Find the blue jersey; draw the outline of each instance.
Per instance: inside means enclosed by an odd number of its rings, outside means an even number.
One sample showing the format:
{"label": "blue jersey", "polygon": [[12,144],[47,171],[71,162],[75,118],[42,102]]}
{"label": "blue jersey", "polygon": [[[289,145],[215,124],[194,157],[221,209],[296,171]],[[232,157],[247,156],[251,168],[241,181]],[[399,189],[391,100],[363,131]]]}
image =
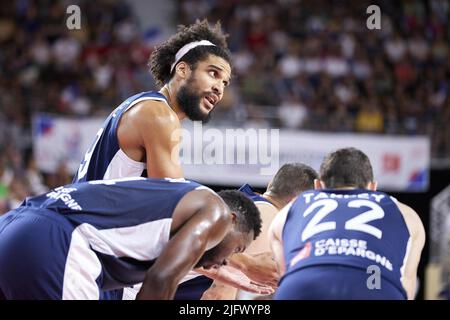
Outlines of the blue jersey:
{"label": "blue jersey", "polygon": [[[43,242],[32,252],[45,251],[45,261],[55,261],[51,267],[61,261],[61,287],[70,286],[70,281],[65,281],[72,276],[79,282],[89,279],[96,281],[100,290],[111,290],[142,282],[146,272],[153,264],[169,240],[172,215],[178,203],[184,195],[193,190],[207,188],[196,183],[181,179],[149,179],[137,177],[126,179],[94,181],[69,185],[57,188],[45,194],[27,199],[18,209],[11,211],[0,218],[0,247],[6,252],[15,247],[18,264],[21,258],[29,256],[30,244],[24,245],[23,251],[19,250],[22,240],[16,236],[26,231],[30,239]],[[14,261],[0,254],[0,264],[4,270],[15,270]],[[12,276],[0,273],[0,284],[10,278],[20,279],[20,275]],[[52,235],[52,230],[64,228],[63,232]],[[49,281],[42,275],[42,282]],[[59,247],[62,253],[56,256]],[[83,270],[81,279],[79,269]],[[42,268],[37,262],[36,268]],[[48,231],[39,230],[49,228]],[[50,226],[56,222],[55,227]]]}
{"label": "blue jersey", "polygon": [[86,153],[74,178],[72,182],[79,182],[103,179],[113,179],[125,177],[140,176],[145,176],[144,171],[146,167],[145,163],[136,161],[128,157],[120,148],[117,136],[117,129],[121,118],[124,113],[139,102],[146,100],[153,100],[165,102],[169,108],[165,96],[158,92],[143,92],[130,97],[122,103],[111,113],[97,133],[96,137],[90,148]]}
{"label": "blue jersey", "polygon": [[288,212],[282,235],[284,250],[286,270],[286,276],[300,269],[313,266],[334,264],[355,267],[366,271],[369,266],[375,265],[380,268],[382,277],[390,282],[406,295],[400,280],[402,273],[410,239],[410,235],[401,213],[396,204],[396,200],[385,193],[365,190],[318,190],[302,192],[293,203]]}
{"label": "blue jersey", "polygon": [[245,184],[239,188],[239,189],[237,190],[242,192],[247,196],[255,203],[260,202],[264,202],[269,204],[273,204],[259,194],[254,191],[252,187],[248,184]]}

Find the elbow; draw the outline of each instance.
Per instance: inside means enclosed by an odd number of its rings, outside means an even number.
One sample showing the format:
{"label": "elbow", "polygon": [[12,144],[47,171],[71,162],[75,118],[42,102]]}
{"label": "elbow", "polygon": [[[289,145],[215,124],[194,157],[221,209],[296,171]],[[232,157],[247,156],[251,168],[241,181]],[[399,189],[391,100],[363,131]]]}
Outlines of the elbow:
{"label": "elbow", "polygon": [[165,276],[164,272],[157,272],[150,270],[147,273],[142,286],[136,298],[139,300],[168,300],[173,299],[178,283],[176,281],[174,277]]}

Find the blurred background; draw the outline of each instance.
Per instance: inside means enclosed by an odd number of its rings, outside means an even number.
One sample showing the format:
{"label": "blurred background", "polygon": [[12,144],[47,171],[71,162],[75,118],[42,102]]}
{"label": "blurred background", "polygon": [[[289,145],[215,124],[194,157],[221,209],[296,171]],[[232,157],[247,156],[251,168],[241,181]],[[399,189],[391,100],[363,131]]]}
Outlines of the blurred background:
{"label": "blurred background", "polygon": [[[71,182],[74,170],[70,162],[79,163],[86,148],[83,139],[92,140],[103,119],[126,98],[138,92],[157,89],[147,69],[147,60],[154,47],[176,32],[176,26],[207,18],[212,23],[220,20],[225,31],[229,34],[228,43],[233,56],[233,81],[210,123],[210,127],[274,128],[291,137],[310,137],[319,144],[327,139],[343,137],[352,141],[401,141],[410,153],[395,156],[393,149],[383,154],[382,167],[389,172],[391,181],[405,179],[397,169],[403,162],[414,170],[403,184],[383,188],[416,210],[421,216],[427,231],[427,241],[419,272],[418,299],[450,299],[450,293],[450,96],[450,4],[447,0],[375,1],[307,1],[293,0],[259,1],[182,0],[176,1],[152,0],[109,0],[83,1],[18,0],[2,3],[0,10],[0,214],[18,206],[26,196],[42,193],[50,188]],[[366,8],[374,3],[381,8],[381,29],[368,30]],[[67,7],[74,4],[81,8],[81,29],[67,29]],[[211,181],[203,170],[203,176],[191,175],[217,189],[239,184],[217,178]],[[300,142],[299,158],[283,158],[307,162]],[[264,184],[259,182],[255,184],[262,192]],[[420,161],[420,169],[413,168]]]}

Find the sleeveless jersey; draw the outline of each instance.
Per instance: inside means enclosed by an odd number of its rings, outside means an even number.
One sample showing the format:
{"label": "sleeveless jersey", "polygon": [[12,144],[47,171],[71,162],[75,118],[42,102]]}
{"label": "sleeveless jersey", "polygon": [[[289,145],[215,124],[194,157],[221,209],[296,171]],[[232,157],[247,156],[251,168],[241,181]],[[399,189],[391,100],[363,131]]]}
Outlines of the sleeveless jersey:
{"label": "sleeveless jersey", "polygon": [[272,203],[254,191],[252,187],[249,184],[245,184],[239,188],[239,189],[237,190],[242,192],[247,196],[255,203],[260,202],[264,202],[272,205]]}
{"label": "sleeveless jersey", "polygon": [[85,155],[72,182],[80,182],[103,179],[112,179],[126,177],[141,176],[146,168],[145,163],[136,161],[128,157],[120,148],[117,136],[117,129],[121,118],[124,113],[139,102],[146,100],[155,100],[167,103],[165,96],[158,92],[144,92],[131,96],[122,103],[111,113],[97,133],[96,138]]}
{"label": "sleeveless jersey", "polygon": [[[17,210],[26,208],[33,211],[38,215],[44,209],[44,213],[48,216],[48,212],[53,212],[59,220],[62,216],[70,223],[73,228],[68,256],[68,260],[88,259],[87,250],[93,250],[101,264],[103,275],[103,290],[109,290],[137,283],[143,281],[147,269],[151,267],[169,240],[173,212],[176,206],[183,196],[192,190],[207,188],[196,183],[182,179],[149,179],[138,177],[124,179],[96,181],[73,184],[57,188],[45,194],[27,199]],[[66,263],[66,269],[70,267],[70,263]]]}
{"label": "sleeveless jersey", "polygon": [[410,240],[410,235],[401,213],[396,204],[396,200],[385,193],[366,190],[318,190],[302,192],[292,204],[288,212],[282,235],[287,275],[305,267],[330,264],[344,265],[367,270],[369,266],[379,266],[382,276],[396,286],[402,293],[406,294],[400,280],[408,252]]}

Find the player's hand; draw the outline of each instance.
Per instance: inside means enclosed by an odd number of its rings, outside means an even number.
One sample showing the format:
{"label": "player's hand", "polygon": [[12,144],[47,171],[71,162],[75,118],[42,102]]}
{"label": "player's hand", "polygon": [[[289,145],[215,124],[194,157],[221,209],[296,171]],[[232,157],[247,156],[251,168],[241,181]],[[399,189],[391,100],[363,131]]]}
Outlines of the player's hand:
{"label": "player's hand", "polygon": [[249,278],[255,282],[261,284],[275,288],[277,287],[279,276],[276,263],[272,257],[272,253],[268,252],[263,253],[254,255],[245,254],[236,254],[232,256],[229,260],[229,265],[235,267],[240,270]]}
{"label": "player's hand", "polygon": [[201,298],[201,300],[233,300],[236,298],[237,290],[235,287],[230,286],[218,281],[214,281],[214,282],[209,289],[204,292]]}
{"label": "player's hand", "polygon": [[270,286],[265,285],[253,281],[248,277],[241,271],[233,267],[229,266],[223,266],[214,270],[213,268],[207,270],[202,268],[195,269],[194,271],[204,275],[228,285],[235,287],[235,288],[253,293],[263,295],[272,294],[275,290]]}

